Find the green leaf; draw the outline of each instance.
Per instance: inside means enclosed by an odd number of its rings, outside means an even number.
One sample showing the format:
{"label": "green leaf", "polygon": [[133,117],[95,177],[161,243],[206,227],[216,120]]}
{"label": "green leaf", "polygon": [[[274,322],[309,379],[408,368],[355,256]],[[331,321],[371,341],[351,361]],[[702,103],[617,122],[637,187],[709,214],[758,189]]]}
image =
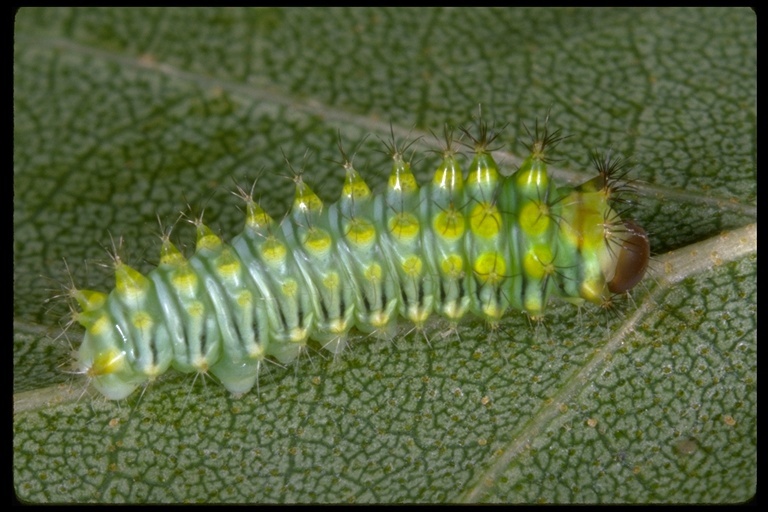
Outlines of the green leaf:
{"label": "green leaf", "polygon": [[[756,27],[752,11],[732,9],[29,9],[20,10],[15,25],[14,114],[14,488],[26,502],[742,502],[756,490]],[[178,214],[199,215],[228,239],[241,230],[243,214],[230,190],[253,183],[264,207],[278,219],[287,210],[293,191],[283,153],[328,202],[338,198],[343,176],[336,145],[338,131],[348,151],[361,141],[355,161],[373,189],[381,191],[389,169],[378,138],[417,139],[415,165],[424,184],[435,168],[433,136],[446,123],[470,125],[481,104],[483,119],[506,125],[497,157],[509,174],[525,151],[526,129],[551,114],[550,124],[570,136],[557,147],[556,178],[576,183],[590,176],[589,153],[595,148],[632,156],[638,199],[629,214],[649,231],[657,258],[643,288],[613,316],[554,302],[544,323],[533,326],[522,314],[512,313],[496,333],[471,320],[454,332],[438,321],[424,333],[404,333],[391,343],[358,337],[352,349],[337,359],[315,350],[289,369],[270,364],[253,393],[232,398],[220,385],[171,372],[126,401],[114,403],[87,393],[84,378],[66,372],[83,331],[70,325],[66,300],[53,298],[70,282],[105,291],[112,287],[107,250],[116,245],[122,257],[146,273],[154,267],[159,246],[157,217],[191,253],[193,230]]]}

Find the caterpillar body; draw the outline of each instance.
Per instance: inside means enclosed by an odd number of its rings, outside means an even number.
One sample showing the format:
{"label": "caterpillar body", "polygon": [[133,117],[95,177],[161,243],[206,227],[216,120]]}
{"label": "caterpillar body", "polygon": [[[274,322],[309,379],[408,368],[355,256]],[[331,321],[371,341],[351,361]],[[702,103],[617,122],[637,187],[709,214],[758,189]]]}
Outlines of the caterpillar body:
{"label": "caterpillar body", "polygon": [[72,316],[86,331],[77,356],[78,368],[107,399],[122,399],[172,367],[181,372],[212,373],[231,393],[245,393],[254,386],[265,357],[286,363],[297,359],[311,338],[336,354],[345,348],[350,329],[387,336],[399,316],[421,327],[434,312],[455,324],[469,312],[495,325],[510,308],[540,317],[551,295],[576,304],[609,302],[613,295],[628,292],[643,278],[651,252],[646,232],[631,220],[622,220],[613,205],[621,200],[620,161],[595,158],[599,175],[581,185],[555,187],[548,174],[545,150],[560,139],[546,131],[530,145],[530,154],[514,174],[502,176],[488,146],[495,138],[482,126],[466,178],[449,140],[431,183],[420,188],[403,153],[392,144],[393,164],[385,193],[375,196],[345,156],[346,176],[340,200],[326,207],[299,175],[292,209],[282,222],[275,222],[246,191],[238,191],[246,205],[245,229],[227,244],[198,219],[195,253],[187,260],[165,234],[157,267],[145,276],[115,257],[115,287],[109,294],[72,287],[70,294],[81,309]]}

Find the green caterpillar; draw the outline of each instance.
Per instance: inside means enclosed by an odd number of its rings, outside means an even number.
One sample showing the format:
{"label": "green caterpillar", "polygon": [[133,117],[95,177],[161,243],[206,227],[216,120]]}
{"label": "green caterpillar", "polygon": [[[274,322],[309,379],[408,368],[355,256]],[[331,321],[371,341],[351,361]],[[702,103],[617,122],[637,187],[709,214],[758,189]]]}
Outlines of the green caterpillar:
{"label": "green caterpillar", "polygon": [[345,156],[346,177],[340,200],[327,208],[299,175],[291,213],[278,224],[242,189],[240,195],[246,203],[245,230],[226,244],[199,220],[195,254],[188,259],[164,236],[158,266],[145,277],[115,257],[116,287],[109,293],[73,288],[69,292],[80,308],[73,318],[87,330],[77,356],[79,369],[107,399],[122,399],[172,367],[181,372],[212,373],[230,392],[245,393],[255,385],[261,363],[269,356],[284,364],[297,359],[311,338],[333,353],[344,349],[351,328],[388,337],[399,316],[421,327],[434,312],[455,324],[469,312],[495,325],[510,308],[539,318],[552,294],[575,304],[609,302],[613,295],[628,292],[643,278],[651,252],[646,232],[631,220],[622,221],[613,206],[623,187],[617,175],[621,162],[595,158],[599,175],[577,187],[555,187],[548,176],[545,150],[560,139],[546,131],[530,145],[530,154],[514,174],[502,177],[488,147],[494,138],[484,126],[474,142],[475,154],[465,178],[450,140],[431,182],[420,189],[404,156],[392,144],[393,164],[386,192],[375,196]]}

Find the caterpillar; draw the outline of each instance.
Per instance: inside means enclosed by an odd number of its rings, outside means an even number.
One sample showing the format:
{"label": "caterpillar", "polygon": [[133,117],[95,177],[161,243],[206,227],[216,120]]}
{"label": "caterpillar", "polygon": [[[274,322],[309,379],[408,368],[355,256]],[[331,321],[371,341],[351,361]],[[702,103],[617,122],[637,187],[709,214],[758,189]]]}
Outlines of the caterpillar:
{"label": "caterpillar", "polygon": [[345,178],[340,200],[326,207],[298,173],[292,209],[277,223],[254,199],[253,191],[237,190],[246,207],[244,231],[226,243],[198,218],[195,253],[188,258],[163,234],[158,266],[144,276],[114,255],[115,288],[109,293],[71,287],[68,293],[79,308],[73,308],[73,319],[86,329],[77,354],[78,369],[106,399],[121,400],[171,368],[187,373],[213,374],[229,392],[241,395],[256,384],[261,365],[268,357],[284,364],[296,360],[312,339],[334,354],[345,349],[351,329],[387,338],[399,317],[421,328],[433,313],[456,325],[469,312],[494,325],[511,309],[539,318],[552,295],[575,304],[608,304],[614,295],[628,293],[644,276],[651,252],[647,233],[632,220],[622,220],[616,206],[624,201],[623,160],[593,155],[598,175],[578,186],[555,186],[548,176],[546,151],[561,140],[557,132],[536,129],[528,156],[514,173],[503,177],[492,155],[493,132],[483,123],[476,138],[465,130],[474,152],[467,174],[463,173],[449,130],[440,163],[430,183],[420,188],[403,151],[393,141],[388,148],[394,160],[385,193],[374,195],[342,149]]}

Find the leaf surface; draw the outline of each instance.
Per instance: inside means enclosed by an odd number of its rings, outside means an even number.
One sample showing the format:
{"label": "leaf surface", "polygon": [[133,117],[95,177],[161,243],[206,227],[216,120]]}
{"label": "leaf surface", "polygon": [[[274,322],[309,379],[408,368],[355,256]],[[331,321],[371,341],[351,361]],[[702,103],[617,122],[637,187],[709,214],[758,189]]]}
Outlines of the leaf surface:
{"label": "leaf surface", "polygon": [[[15,24],[14,122],[14,484],[18,498],[28,502],[536,502],[553,503],[742,502],[756,493],[756,29],[752,11],[735,9],[102,9],[27,8],[20,11]],[[158,261],[158,217],[190,255],[194,229],[179,215],[205,215],[205,222],[228,240],[242,230],[243,212],[229,191],[253,184],[264,208],[280,219],[291,203],[293,184],[283,154],[330,203],[338,197],[343,177],[336,145],[338,133],[372,189],[382,191],[390,167],[379,139],[416,140],[414,166],[424,184],[435,169],[436,138],[445,123],[470,125],[481,104],[483,119],[503,126],[497,158],[509,174],[526,153],[527,129],[551,114],[550,124],[570,136],[556,148],[556,179],[577,184],[593,175],[588,156],[596,148],[631,156],[638,198],[629,214],[650,232],[654,251],[653,274],[616,316],[554,302],[543,324],[533,326],[522,314],[512,313],[496,333],[469,319],[456,333],[437,321],[426,333],[403,334],[390,343],[360,337],[340,359],[317,351],[286,369],[270,364],[253,393],[232,398],[217,383],[169,372],[140,394],[116,404],[85,393],[83,377],[66,373],[83,330],[67,325],[67,300],[53,299],[72,279],[80,286],[107,291],[113,286],[107,250],[117,246],[122,257],[145,273]]]}

